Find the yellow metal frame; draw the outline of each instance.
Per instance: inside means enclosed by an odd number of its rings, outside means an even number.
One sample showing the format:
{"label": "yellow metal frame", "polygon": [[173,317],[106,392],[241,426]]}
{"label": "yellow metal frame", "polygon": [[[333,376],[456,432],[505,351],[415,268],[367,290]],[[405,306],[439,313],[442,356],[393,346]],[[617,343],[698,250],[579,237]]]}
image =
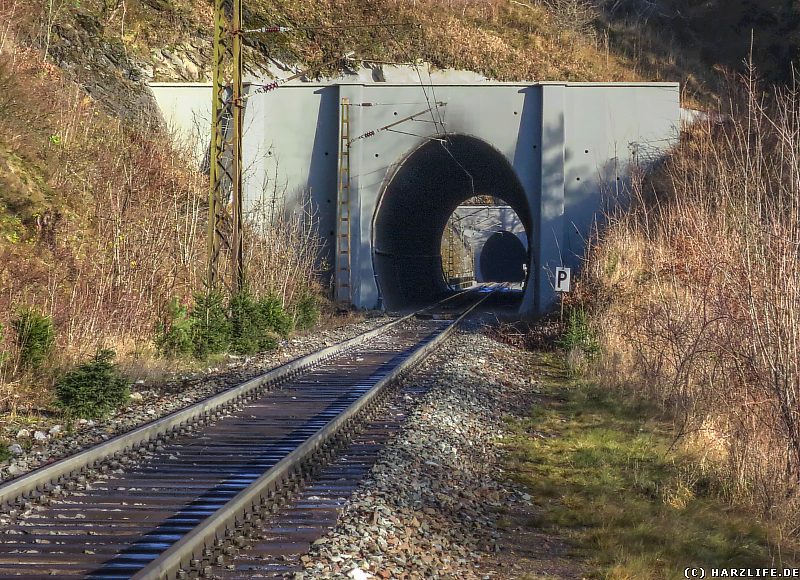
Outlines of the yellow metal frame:
{"label": "yellow metal frame", "polygon": [[222,265],[223,251],[228,251],[231,262],[231,285],[234,292],[244,288],[245,276],[243,253],[242,154],[243,103],[242,84],[242,10],[241,0],[214,0],[214,39],[212,73],[213,93],[211,146],[210,150],[207,247],[207,276],[206,283],[209,290],[218,288],[226,270]]}
{"label": "yellow metal frame", "polygon": [[351,181],[350,166],[350,101],[344,97],[341,101],[341,116],[338,191],[338,217],[335,282],[335,300],[339,303],[348,305],[352,304],[351,271],[351,225],[350,202]]}

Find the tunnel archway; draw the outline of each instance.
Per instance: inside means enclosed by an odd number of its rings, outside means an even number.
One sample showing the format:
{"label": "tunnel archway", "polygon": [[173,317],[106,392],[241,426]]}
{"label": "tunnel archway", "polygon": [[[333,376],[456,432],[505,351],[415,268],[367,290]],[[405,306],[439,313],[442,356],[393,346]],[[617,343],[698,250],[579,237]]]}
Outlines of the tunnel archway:
{"label": "tunnel archway", "polygon": [[406,157],[385,186],[373,220],[373,266],[384,306],[391,310],[407,309],[431,302],[449,292],[442,270],[441,240],[449,217],[462,202],[477,195],[486,195],[499,198],[512,207],[522,221],[529,240],[531,236],[531,214],[523,187],[505,156],[484,141],[468,135],[450,135],[445,138],[428,140]]}

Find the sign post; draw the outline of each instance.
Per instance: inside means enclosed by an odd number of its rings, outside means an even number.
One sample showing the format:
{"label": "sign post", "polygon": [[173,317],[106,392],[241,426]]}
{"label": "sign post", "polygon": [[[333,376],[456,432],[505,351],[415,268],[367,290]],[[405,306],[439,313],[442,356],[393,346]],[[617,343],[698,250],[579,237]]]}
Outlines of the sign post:
{"label": "sign post", "polygon": [[561,322],[563,322],[564,314],[563,294],[570,292],[571,284],[571,268],[557,267],[555,271],[555,283],[554,290],[561,294],[560,301],[560,310],[561,308],[560,316]]}
{"label": "sign post", "polygon": [[566,293],[570,292],[571,282],[571,268],[557,267],[555,274],[556,277],[555,282],[555,292]]}

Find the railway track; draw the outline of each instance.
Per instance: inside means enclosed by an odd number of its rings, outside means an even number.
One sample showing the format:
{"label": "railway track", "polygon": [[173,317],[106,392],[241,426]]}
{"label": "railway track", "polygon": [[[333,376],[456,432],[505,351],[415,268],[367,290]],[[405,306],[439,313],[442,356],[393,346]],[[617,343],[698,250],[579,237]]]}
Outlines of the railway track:
{"label": "railway track", "polygon": [[210,575],[213,565],[220,565],[246,543],[248,535],[313,473],[318,472],[378,406],[395,380],[408,371],[450,333],[457,323],[489,295],[466,291],[429,308],[273,370],[257,378],[107,442],[16,479],[0,486],[0,578],[12,577],[179,578]]}

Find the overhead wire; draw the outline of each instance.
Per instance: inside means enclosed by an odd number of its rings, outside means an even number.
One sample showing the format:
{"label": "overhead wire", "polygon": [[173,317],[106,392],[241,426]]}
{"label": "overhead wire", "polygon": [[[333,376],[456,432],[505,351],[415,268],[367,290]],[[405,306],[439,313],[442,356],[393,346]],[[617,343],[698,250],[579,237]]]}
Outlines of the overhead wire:
{"label": "overhead wire", "polygon": [[[453,154],[448,147],[448,133],[440,111],[437,108],[437,112],[442,131],[444,134],[444,139],[436,139],[456,164],[468,177],[470,181],[470,189],[473,197],[476,195],[475,190],[475,182],[474,177]],[[422,76],[419,70],[418,62],[414,61],[414,67],[418,76],[423,93],[430,107],[430,102]],[[420,33],[418,38],[419,44],[418,51],[421,55],[424,42],[424,28],[420,26]],[[436,102],[434,85],[429,65],[428,68],[428,74],[432,96]],[[441,136],[440,135],[436,119],[431,109],[431,116],[436,127],[437,137]]]}
{"label": "overhead wire", "polygon": [[242,30],[241,32],[251,34],[260,33],[264,34],[275,33],[286,33],[295,31],[316,30],[339,30],[369,28],[387,28],[409,26],[413,26],[415,23],[407,22],[390,22],[388,23],[361,23],[345,25],[328,25],[306,26],[283,26],[279,25],[265,26],[259,28]]}
{"label": "overhead wire", "polygon": [[[426,67],[431,87],[432,97],[436,103],[437,99],[435,91],[434,84],[431,73],[431,64],[428,62]],[[438,116],[444,132],[446,133],[445,125],[441,110],[437,107],[436,111]]]}
{"label": "overhead wire", "polygon": [[276,89],[282,85],[297,79],[305,75],[312,70],[319,67],[323,67],[341,60],[345,60],[353,56],[354,52],[349,52],[336,58],[316,66],[300,71],[289,77],[276,79],[266,84],[251,83],[251,86],[260,87],[253,91],[242,97],[243,101],[253,96],[266,93]]}
{"label": "overhead wire", "polygon": [[[430,97],[425,86],[425,82],[419,69],[419,63],[417,59],[412,64],[417,74],[425,100],[428,106],[426,110],[410,116],[375,130],[369,131],[353,139],[350,143],[373,136],[378,132],[386,131],[423,138],[424,136],[392,128],[405,121],[429,122],[427,120],[417,119],[420,114],[430,113],[436,134],[436,138],[427,137],[438,142],[456,164],[469,178],[472,195],[475,196],[474,177],[453,154],[448,147],[448,135],[441,109],[446,103],[441,102],[436,99],[434,84],[429,64],[427,70],[431,93]],[[414,26],[409,22],[392,22],[388,23],[367,23],[343,25],[308,26],[266,26],[258,28],[241,30],[239,33],[255,34],[286,33],[303,30],[340,30],[364,28],[385,28],[389,29],[405,26]],[[265,84],[250,84],[259,88],[241,98],[245,100],[253,96],[266,93],[278,88],[282,85],[305,75],[314,68],[323,67],[341,60],[345,60],[352,57],[354,53],[350,52],[317,66],[300,71],[289,77],[278,79]],[[365,102],[350,105],[363,107],[380,106],[405,105],[416,103],[375,103]],[[419,25],[420,31],[419,41],[421,54],[423,28]]]}
{"label": "overhead wire", "polygon": [[[360,140],[366,139],[374,136],[378,133],[385,131],[389,131],[394,127],[408,121],[416,120],[416,118],[429,112],[431,107],[429,106],[428,108],[403,118],[381,127],[366,132],[350,140],[349,144],[352,144]],[[440,105],[444,107],[445,103],[438,103]]]}
{"label": "overhead wire", "polygon": [[434,114],[432,105],[423,81],[417,62],[413,65],[417,73],[424,96],[429,107],[431,113],[431,117],[434,123],[436,132],[438,137],[440,133],[439,127]]}
{"label": "overhead wire", "polygon": [[385,106],[395,106],[416,105],[420,105],[427,104],[420,101],[416,102],[408,102],[386,103],[365,102],[359,103],[350,103],[349,106],[362,107]]}
{"label": "overhead wire", "polygon": [[430,140],[441,140],[438,138],[431,137],[424,135],[417,134],[415,133],[402,131],[394,129],[387,129],[387,131],[402,134]]}

